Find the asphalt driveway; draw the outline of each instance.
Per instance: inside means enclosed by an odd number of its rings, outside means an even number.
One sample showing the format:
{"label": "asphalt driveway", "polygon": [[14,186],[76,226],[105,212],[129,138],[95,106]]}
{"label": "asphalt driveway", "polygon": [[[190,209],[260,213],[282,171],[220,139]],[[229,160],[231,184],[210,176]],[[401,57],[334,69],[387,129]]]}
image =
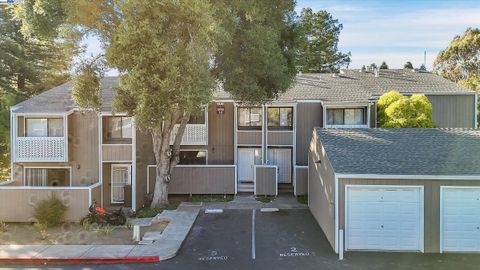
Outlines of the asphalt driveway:
{"label": "asphalt driveway", "polygon": [[269,270],[292,269],[460,269],[479,269],[480,261],[480,254],[439,254],[393,253],[355,252],[346,253],[344,261],[339,261],[337,255],[332,250],[319,226],[307,209],[296,209],[270,213],[262,213],[257,210],[226,210],[220,214],[210,214],[200,213],[178,256],[170,260],[154,264],[140,264],[80,266],[54,266],[53,269],[183,269],[256,269]]}

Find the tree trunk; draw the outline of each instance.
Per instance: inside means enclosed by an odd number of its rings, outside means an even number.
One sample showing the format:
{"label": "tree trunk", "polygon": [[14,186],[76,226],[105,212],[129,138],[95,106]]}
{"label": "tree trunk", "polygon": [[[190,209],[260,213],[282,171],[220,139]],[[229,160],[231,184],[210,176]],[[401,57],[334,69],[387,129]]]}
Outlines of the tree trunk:
{"label": "tree trunk", "polygon": [[[153,144],[153,150],[156,160],[156,180],[151,208],[164,207],[169,204],[168,197],[168,186],[170,182],[172,169],[178,164],[178,159],[181,140],[187,123],[189,119],[190,114],[185,112],[172,114],[169,121],[164,121],[161,128],[153,130],[151,132]],[[178,120],[181,120],[172,148],[170,145],[170,139],[175,126]]]}

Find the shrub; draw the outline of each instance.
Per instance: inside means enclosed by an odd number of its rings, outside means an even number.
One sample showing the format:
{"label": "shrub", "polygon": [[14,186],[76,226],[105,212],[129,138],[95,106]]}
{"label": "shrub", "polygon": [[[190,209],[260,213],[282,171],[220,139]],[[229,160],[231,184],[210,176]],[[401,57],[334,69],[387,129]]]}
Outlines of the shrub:
{"label": "shrub", "polygon": [[47,231],[47,226],[46,224],[37,222],[37,223],[34,224],[34,226],[40,234],[41,240],[44,240],[48,238],[49,236],[48,232]]}
{"label": "shrub", "polygon": [[8,225],[4,222],[0,221],[0,233],[7,232],[8,228]]}
{"label": "shrub", "polygon": [[432,118],[432,105],[425,95],[414,94],[410,98],[406,97],[395,91],[391,91],[381,96],[378,102],[378,119],[381,127],[386,128],[431,128],[435,127]]}
{"label": "shrub", "polygon": [[35,206],[34,212],[34,216],[38,221],[40,223],[44,224],[49,227],[54,227],[64,222],[64,217],[66,210],[67,212],[67,207],[56,197],[53,196],[49,198],[41,201]]}

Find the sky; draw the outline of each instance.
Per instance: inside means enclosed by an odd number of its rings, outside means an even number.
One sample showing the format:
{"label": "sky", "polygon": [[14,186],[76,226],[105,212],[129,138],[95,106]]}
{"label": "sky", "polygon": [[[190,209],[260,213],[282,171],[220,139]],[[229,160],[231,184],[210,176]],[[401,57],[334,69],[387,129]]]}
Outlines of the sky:
{"label": "sky", "polygon": [[[403,68],[404,62],[411,61],[415,67],[419,67],[424,61],[424,54],[426,50],[426,69],[431,70],[434,59],[439,51],[447,47],[451,40],[457,35],[463,34],[468,27],[475,27],[480,28],[480,0],[297,0],[296,12],[300,12],[302,8],[309,7],[315,11],[326,10],[344,26],[340,35],[338,47],[341,52],[351,52],[352,61],[349,68],[360,68],[371,63],[379,65],[382,61],[386,61],[390,68]],[[87,56],[94,55],[102,52],[98,42],[94,37],[87,39]],[[110,71],[108,75],[115,75],[116,71]]]}

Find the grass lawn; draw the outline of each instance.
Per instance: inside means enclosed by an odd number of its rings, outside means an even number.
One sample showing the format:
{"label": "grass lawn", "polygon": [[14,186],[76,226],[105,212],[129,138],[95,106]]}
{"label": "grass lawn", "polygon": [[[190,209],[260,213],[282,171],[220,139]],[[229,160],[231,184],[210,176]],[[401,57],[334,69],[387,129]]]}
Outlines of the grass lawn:
{"label": "grass lawn", "polygon": [[164,210],[173,210],[177,209],[180,203],[180,201],[170,201],[170,203],[167,207],[163,208],[153,208],[145,207],[140,209],[136,212],[135,217],[138,218],[154,217],[159,214]]}

